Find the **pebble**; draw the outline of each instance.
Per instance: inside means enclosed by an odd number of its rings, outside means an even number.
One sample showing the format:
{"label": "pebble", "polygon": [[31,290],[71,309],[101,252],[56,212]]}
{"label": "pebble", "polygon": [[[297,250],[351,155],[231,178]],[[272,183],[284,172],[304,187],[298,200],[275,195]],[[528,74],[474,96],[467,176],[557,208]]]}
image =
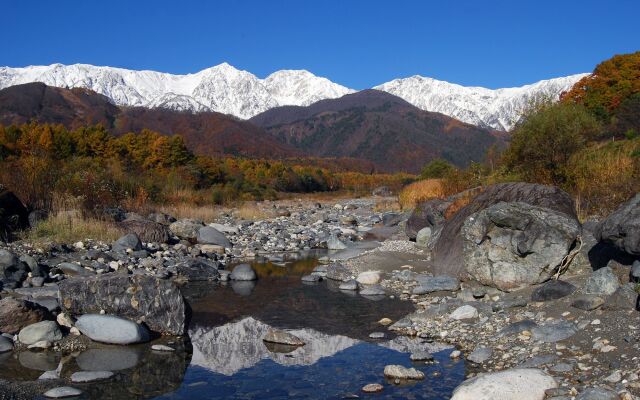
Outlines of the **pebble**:
{"label": "pebble", "polygon": [[374,393],[383,391],[384,387],[383,385],[375,383],[371,384],[369,384],[365,385],[362,389],[363,392],[368,393]]}
{"label": "pebble", "polygon": [[169,346],[164,345],[160,344],[155,344],[151,346],[151,347],[152,350],[157,351],[172,352],[176,350],[175,349]]}

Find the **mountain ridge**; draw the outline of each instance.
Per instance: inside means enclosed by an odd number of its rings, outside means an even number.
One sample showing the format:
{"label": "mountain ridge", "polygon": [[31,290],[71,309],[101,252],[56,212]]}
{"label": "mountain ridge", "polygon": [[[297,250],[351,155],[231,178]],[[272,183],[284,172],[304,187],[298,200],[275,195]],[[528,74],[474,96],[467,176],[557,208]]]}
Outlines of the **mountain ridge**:
{"label": "mountain ridge", "polygon": [[[248,119],[275,107],[290,105],[307,106],[321,100],[338,98],[357,91],[315,75],[306,70],[278,70],[262,79],[247,71],[237,69],[226,62],[194,73],[179,75],[147,70],[140,71],[114,67],[83,64],[16,67],[0,67],[0,89],[19,84],[41,81],[47,85],[66,88],[83,87],[104,95],[111,99],[116,105],[152,108],[164,108],[198,113],[212,111],[235,116],[242,119]],[[578,74],[565,77],[545,80],[515,88],[490,89],[479,87],[468,87],[417,75],[397,79],[372,87],[393,94],[426,111],[438,112],[477,126],[507,131],[512,128],[530,104],[540,98],[550,98],[555,100],[586,74]]]}

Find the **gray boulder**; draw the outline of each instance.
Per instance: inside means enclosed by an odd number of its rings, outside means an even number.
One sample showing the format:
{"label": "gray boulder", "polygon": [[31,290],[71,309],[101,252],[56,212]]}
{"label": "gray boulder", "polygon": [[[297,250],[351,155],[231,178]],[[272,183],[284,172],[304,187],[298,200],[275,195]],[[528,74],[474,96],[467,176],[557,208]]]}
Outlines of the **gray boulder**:
{"label": "gray boulder", "polygon": [[572,307],[580,309],[585,311],[589,311],[594,310],[603,305],[605,301],[602,297],[595,295],[580,295],[575,298],[571,304]]}
{"label": "gray boulder", "polygon": [[72,315],[97,314],[102,310],[109,314],[127,318],[131,320],[142,321],[153,331],[164,334],[181,335],[185,333],[185,303],[182,295],[177,286],[172,282],[145,275],[125,275],[117,273],[112,273],[96,276],[63,280],[59,285],[59,298],[64,311]]}
{"label": "gray boulder", "polygon": [[528,368],[518,368],[497,372],[482,374],[465,381],[454,390],[451,400],[495,400],[499,399],[510,400],[544,400],[546,390],[557,388],[558,385],[554,378],[543,371],[538,369]]}
{"label": "gray boulder", "polygon": [[112,250],[116,252],[124,252],[130,249],[134,251],[142,250],[142,243],[140,239],[137,234],[133,233],[128,233],[120,238],[114,242],[112,246]]}
{"label": "gray boulder", "polygon": [[506,203],[502,202],[491,206],[470,216],[461,229],[463,244],[462,254],[467,275],[483,284],[506,291],[510,291],[541,283],[551,278],[574,244],[580,231],[580,225],[576,218],[550,209],[531,205],[521,202]]}
{"label": "gray boulder", "polygon": [[617,277],[610,267],[604,267],[593,272],[584,284],[583,293],[590,294],[608,296],[614,293],[620,285]]}
{"label": "gray boulder", "polygon": [[28,265],[20,261],[20,259],[13,253],[7,250],[0,249],[0,278],[5,288],[15,288],[20,286],[20,283],[26,279],[30,271]]}
{"label": "gray boulder", "polygon": [[[519,182],[498,184],[478,189],[480,192],[477,196],[469,195],[457,201],[456,206],[446,211],[452,215],[440,225],[432,240],[432,261],[435,274],[447,274],[462,277],[465,272],[465,264],[463,254],[463,236],[461,232],[463,226],[472,215],[501,202],[513,203],[518,202],[556,211],[564,215],[578,225],[573,200],[571,196],[557,187]],[[454,212],[459,207],[459,211]]]}
{"label": "gray boulder", "polygon": [[182,219],[172,223],[169,227],[170,231],[176,236],[181,239],[192,241],[196,241],[200,228],[205,225],[200,221],[189,219]]}
{"label": "gray boulder", "polygon": [[232,246],[231,242],[227,239],[225,235],[216,229],[210,226],[205,226],[198,229],[197,240],[198,244],[204,244],[217,245],[222,246],[226,248],[231,248]]}
{"label": "gray boulder", "polygon": [[640,193],[639,193],[621,206],[607,217],[597,228],[595,234],[596,238],[604,242],[609,243],[621,250],[631,255],[640,256]]}
{"label": "gray boulder", "polygon": [[179,279],[181,279],[192,282],[195,281],[210,281],[219,279],[220,275],[218,269],[218,265],[212,262],[201,259],[188,259],[176,265],[176,270]]}
{"label": "gray boulder", "polygon": [[240,264],[235,266],[230,275],[230,279],[236,281],[252,281],[257,280],[257,275],[253,268],[248,264]]}
{"label": "gray boulder", "polygon": [[91,314],[87,314],[78,318],[75,325],[81,332],[92,340],[103,343],[124,345],[129,344],[145,342],[149,340],[150,336],[146,328],[136,323],[126,319],[110,315]]}
{"label": "gray boulder", "polygon": [[21,330],[18,335],[19,340],[22,344],[29,345],[43,341],[54,342],[62,339],[62,334],[56,322],[52,321],[42,321],[37,323],[29,325]]}

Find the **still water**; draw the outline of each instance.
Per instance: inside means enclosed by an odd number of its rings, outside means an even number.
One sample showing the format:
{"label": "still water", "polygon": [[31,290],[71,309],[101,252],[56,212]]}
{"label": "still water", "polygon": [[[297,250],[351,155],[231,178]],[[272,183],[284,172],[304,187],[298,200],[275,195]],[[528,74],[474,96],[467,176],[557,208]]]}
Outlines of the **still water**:
{"label": "still water", "polygon": [[[45,371],[59,369],[63,377],[79,370],[107,370],[116,372],[116,376],[107,382],[72,385],[84,391],[83,398],[94,399],[337,399],[345,398],[448,399],[454,389],[464,378],[464,362],[449,360],[450,349],[420,340],[394,336],[377,322],[384,317],[397,320],[413,310],[411,303],[387,298],[365,298],[356,293],[340,291],[330,280],[308,285],[299,280],[317,265],[317,254],[305,254],[286,259],[253,263],[259,278],[257,282],[204,283],[186,285],[182,290],[192,309],[188,340],[180,341],[163,337],[154,343],[167,343],[178,350],[172,353],[150,351],[151,344],[131,346],[103,346],[59,359],[54,353],[12,353],[1,355],[0,378],[24,381],[35,380]],[[400,385],[384,379],[383,370],[388,363],[418,368],[425,373],[425,380]],[[297,348],[264,344],[262,338],[270,328],[286,329],[303,340],[307,345]],[[412,363],[409,358],[410,353],[419,350],[433,351],[437,363]],[[361,388],[368,383],[382,383],[385,390],[375,394],[362,393]],[[371,332],[386,332],[383,340],[369,339]]]}

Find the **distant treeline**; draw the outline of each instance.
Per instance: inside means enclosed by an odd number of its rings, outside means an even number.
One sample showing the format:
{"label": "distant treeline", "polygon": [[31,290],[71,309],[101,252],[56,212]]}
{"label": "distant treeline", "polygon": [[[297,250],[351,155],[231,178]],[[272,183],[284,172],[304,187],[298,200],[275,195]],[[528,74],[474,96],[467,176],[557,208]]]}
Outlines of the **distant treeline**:
{"label": "distant treeline", "polygon": [[279,192],[305,193],[344,190],[368,190],[379,185],[400,186],[410,181],[415,177],[405,174],[388,175],[341,171],[339,167],[333,169],[317,166],[327,161],[312,160],[304,166],[305,160],[272,161],[227,157],[216,158],[196,155],[187,148],[181,135],[167,136],[148,130],[115,137],[100,125],[70,130],[61,125],[30,123],[18,126],[0,126],[0,182],[18,194],[23,201],[33,208],[52,210],[56,196],[62,195],[80,199],[84,210],[96,210],[120,205],[130,200],[155,202],[194,201],[220,204],[243,200],[275,199]]}

